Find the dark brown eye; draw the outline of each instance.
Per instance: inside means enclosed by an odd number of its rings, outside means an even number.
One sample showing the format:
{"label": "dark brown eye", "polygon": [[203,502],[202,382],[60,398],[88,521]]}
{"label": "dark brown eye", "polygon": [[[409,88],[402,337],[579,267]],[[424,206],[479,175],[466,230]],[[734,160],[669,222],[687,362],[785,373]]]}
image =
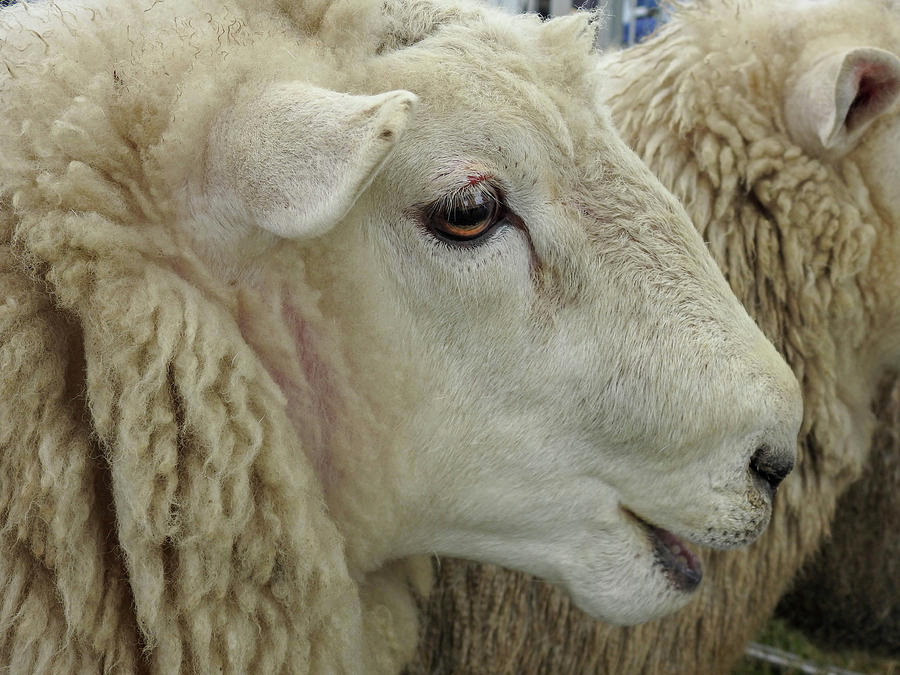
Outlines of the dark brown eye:
{"label": "dark brown eye", "polygon": [[502,220],[504,211],[500,198],[492,188],[486,185],[480,184],[435,204],[426,211],[426,223],[429,229],[442,238],[456,242],[471,242],[483,236],[492,230],[496,224]]}

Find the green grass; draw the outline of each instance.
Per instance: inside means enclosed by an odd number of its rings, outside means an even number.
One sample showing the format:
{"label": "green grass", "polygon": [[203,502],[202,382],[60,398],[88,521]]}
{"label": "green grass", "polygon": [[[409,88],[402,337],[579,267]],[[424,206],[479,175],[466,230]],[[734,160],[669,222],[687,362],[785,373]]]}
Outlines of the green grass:
{"label": "green grass", "polygon": [[[845,651],[837,652],[826,651],[808,641],[802,633],[789,627],[787,623],[782,620],[775,619],[770,622],[755,641],[767,645],[792,653],[815,664],[824,670],[829,666],[869,675],[900,675],[900,660],[875,658],[865,654]],[[804,671],[794,668],[780,668],[746,656],[733,671],[731,675],[798,675]]]}

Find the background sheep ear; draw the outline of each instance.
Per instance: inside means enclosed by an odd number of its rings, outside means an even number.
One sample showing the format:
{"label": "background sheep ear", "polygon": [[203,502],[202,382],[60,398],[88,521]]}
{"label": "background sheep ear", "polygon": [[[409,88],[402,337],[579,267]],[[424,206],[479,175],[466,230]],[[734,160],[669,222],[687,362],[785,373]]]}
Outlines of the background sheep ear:
{"label": "background sheep ear", "polygon": [[813,153],[834,149],[845,149],[860,136],[870,123],[894,104],[900,94],[900,59],[889,51],[871,47],[860,47],[832,53],[817,61],[799,76],[788,92],[785,101],[785,119],[790,136],[802,147]]}
{"label": "background sheep ear", "polygon": [[400,90],[370,96],[349,95],[294,82],[271,84],[262,91],[243,98],[219,116],[211,131],[206,178],[206,192],[218,213],[231,222],[250,222],[279,236],[290,238],[312,237],[324,233],[344,217],[381,168],[409,123],[417,96]]}

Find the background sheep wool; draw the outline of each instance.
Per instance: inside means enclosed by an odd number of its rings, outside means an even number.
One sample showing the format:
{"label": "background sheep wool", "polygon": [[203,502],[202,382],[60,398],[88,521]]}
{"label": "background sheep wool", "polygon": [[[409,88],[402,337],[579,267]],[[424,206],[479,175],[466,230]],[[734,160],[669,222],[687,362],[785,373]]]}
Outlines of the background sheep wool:
{"label": "background sheep wool", "polygon": [[186,164],[193,144],[166,137],[175,120],[189,142],[192,122],[228,84],[220,73],[235,77],[272,54],[253,45],[260,30],[271,30],[272,40],[297,47],[280,22],[214,6],[177,19],[159,6],[124,0],[86,11],[40,3],[3,9],[0,19],[0,259],[0,461],[0,663],[17,673],[134,672],[353,672],[365,641],[371,668],[391,670],[411,649],[416,629],[403,566],[383,571],[362,589],[349,577],[338,532],[325,512],[321,490],[284,411],[283,396],[241,336],[230,302],[165,222],[169,214],[168,177],[159,176],[153,152],[184,146]]}
{"label": "background sheep wool", "polygon": [[862,649],[895,658],[900,655],[900,552],[898,525],[900,517],[900,385],[893,379],[888,381],[879,399],[876,414],[879,420],[869,461],[860,479],[851,486],[838,502],[829,537],[799,575],[790,592],[779,604],[779,613],[826,647]]}

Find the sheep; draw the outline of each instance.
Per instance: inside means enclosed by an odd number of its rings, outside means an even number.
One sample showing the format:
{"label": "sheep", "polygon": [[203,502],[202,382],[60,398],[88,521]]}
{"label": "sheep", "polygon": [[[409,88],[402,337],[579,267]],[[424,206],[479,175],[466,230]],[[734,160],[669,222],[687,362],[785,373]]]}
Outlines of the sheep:
{"label": "sheep", "polygon": [[5,298],[0,310],[0,663],[12,672],[395,672],[413,656],[417,634],[416,602],[429,588],[431,551],[524,569],[560,585],[590,614],[623,623],[644,621],[684,606],[700,583],[701,568],[682,540],[726,548],[748,544],[766,527],[776,486],[791,468],[802,414],[798,381],[731,292],[683,210],[615,133],[606,110],[598,105],[594,17],[586,13],[545,23],[466,2],[360,0],[63,0],[13,6],[0,12],[0,280]]}
{"label": "sheep", "polygon": [[[442,560],[439,584],[431,598],[424,640],[414,672],[726,673],[773,610],[801,566],[826,538],[840,495],[860,476],[866,464],[876,419],[870,409],[883,376],[900,365],[900,274],[900,203],[896,186],[900,115],[898,111],[900,23],[896,5],[881,0],[805,3],[699,0],[674,7],[672,21],[640,46],[606,56],[601,93],[626,141],[683,203],[738,296],[794,368],[803,389],[805,412],[797,477],[784,486],[770,529],[748,552],[710,552],[703,561],[711,578],[693,603],[673,617],[624,630],[591,621],[553,589],[503,570]],[[895,578],[885,577],[871,586],[896,590]]]}

